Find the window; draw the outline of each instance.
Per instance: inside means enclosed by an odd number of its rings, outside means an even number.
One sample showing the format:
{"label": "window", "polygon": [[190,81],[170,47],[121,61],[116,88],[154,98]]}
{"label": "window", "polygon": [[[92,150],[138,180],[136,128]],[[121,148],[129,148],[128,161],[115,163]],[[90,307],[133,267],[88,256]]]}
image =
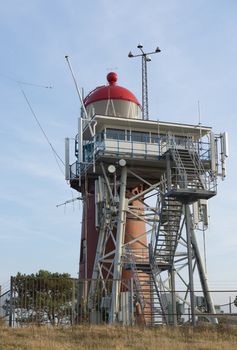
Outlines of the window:
{"label": "window", "polygon": [[160,139],[160,136],[157,134],[151,133],[151,143],[158,143]]}
{"label": "window", "polygon": [[131,131],[131,141],[144,142],[150,142],[150,137],[149,133],[145,132],[141,132]]}
{"label": "window", "polygon": [[166,135],[162,134],[159,134],[151,133],[151,143],[159,143],[160,141],[164,141],[162,142],[166,141],[167,138]]}
{"label": "window", "polygon": [[175,139],[176,145],[182,146],[186,146],[187,142],[187,137],[183,136],[177,136],[176,134]]}
{"label": "window", "polygon": [[125,140],[125,130],[115,129],[108,129],[110,128],[106,129],[106,139]]}
{"label": "window", "polygon": [[83,145],[83,158],[85,162],[90,162],[92,160],[94,149],[94,144],[93,142],[89,142],[85,145]]}

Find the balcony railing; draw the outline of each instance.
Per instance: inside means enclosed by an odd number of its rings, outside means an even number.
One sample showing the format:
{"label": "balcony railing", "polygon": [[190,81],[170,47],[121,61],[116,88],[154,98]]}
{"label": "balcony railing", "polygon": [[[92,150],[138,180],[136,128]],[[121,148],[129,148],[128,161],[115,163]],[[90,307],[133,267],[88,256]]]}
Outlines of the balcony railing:
{"label": "balcony railing", "polygon": [[71,178],[76,178],[79,174],[85,172],[90,165],[96,161],[96,159],[102,156],[109,157],[122,157],[126,159],[136,159],[159,160],[169,149],[173,147],[174,141],[177,149],[191,149],[196,152],[202,161],[209,161],[211,153],[210,150],[210,143],[203,140],[194,141],[191,137],[172,136],[172,141],[170,135],[163,135],[159,136],[155,139],[153,138],[147,139],[147,142],[125,139],[119,139],[119,134],[117,140],[114,134],[112,139],[107,138],[105,133],[101,133],[96,135],[93,139],[87,140],[83,147],[83,162],[80,169],[77,161],[70,166]]}

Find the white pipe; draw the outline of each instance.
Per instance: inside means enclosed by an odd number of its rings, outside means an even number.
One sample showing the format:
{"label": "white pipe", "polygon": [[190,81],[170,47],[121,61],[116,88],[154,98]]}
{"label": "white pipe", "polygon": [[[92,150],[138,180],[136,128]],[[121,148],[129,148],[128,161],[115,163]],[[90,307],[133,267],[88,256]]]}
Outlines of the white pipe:
{"label": "white pipe", "polygon": [[216,166],[216,153],[215,140],[215,136],[213,132],[211,132],[210,135],[210,150],[211,164],[211,168],[213,176],[217,174],[218,172],[218,170]]}
{"label": "white pipe", "polygon": [[225,157],[228,157],[229,155],[228,139],[228,134],[229,133],[225,132],[223,134],[223,152]]}
{"label": "white pipe", "polygon": [[93,141],[94,145],[93,150],[93,173],[97,172],[96,171],[95,166],[95,155],[96,139],[96,127],[97,123],[95,120],[95,123],[93,125]]}

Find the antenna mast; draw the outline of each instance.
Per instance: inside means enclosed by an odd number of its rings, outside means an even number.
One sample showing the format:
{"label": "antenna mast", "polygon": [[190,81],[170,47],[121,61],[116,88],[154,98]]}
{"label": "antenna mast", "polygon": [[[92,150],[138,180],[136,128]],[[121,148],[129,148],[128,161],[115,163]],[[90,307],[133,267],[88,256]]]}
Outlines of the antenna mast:
{"label": "antenna mast", "polygon": [[154,54],[161,52],[160,48],[158,47],[152,52],[144,52],[142,44],[138,44],[137,48],[141,50],[141,54],[133,55],[131,51],[129,52],[128,57],[131,58],[138,57],[142,57],[142,105],[143,119],[145,120],[149,120],[148,98],[148,83],[147,66],[147,62],[148,62],[152,61],[149,55]]}

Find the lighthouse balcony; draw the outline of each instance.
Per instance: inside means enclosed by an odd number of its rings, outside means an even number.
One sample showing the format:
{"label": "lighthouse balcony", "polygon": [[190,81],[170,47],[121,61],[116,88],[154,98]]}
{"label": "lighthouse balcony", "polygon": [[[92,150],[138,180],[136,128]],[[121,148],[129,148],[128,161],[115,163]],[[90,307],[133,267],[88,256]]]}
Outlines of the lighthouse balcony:
{"label": "lighthouse balcony", "polygon": [[192,149],[197,151],[201,149],[202,151],[201,156],[203,160],[210,160],[209,143],[202,140],[194,141],[192,137],[182,136],[177,135],[172,137],[172,143],[171,140],[171,136],[167,134],[160,134],[150,131],[148,132],[124,129],[112,128],[106,128],[102,132],[98,133],[92,138],[83,142],[83,162],[89,162],[99,155],[106,155],[114,157],[127,157],[132,158],[141,157],[147,159],[149,158],[158,159],[166,153],[171,148],[174,142],[178,149]]}
{"label": "lighthouse balcony", "polygon": [[[77,178],[79,174],[83,176],[84,173],[92,173],[94,164],[98,165],[102,161],[106,163],[114,163],[121,158],[126,159],[127,164],[132,166],[133,168],[137,167],[146,171],[149,176],[153,173],[153,176],[157,177],[158,173],[163,173],[166,168],[166,163],[165,159],[167,153],[171,148],[169,135],[154,135],[151,133],[128,133],[117,130],[118,131],[110,129],[102,133],[97,134],[95,138],[86,141],[83,146],[83,161],[81,164],[77,161],[70,166],[70,178]],[[209,144],[200,141],[192,142],[192,146],[199,152],[200,158],[203,162],[204,166],[210,167],[210,159]],[[177,136],[175,139],[177,149],[184,150],[190,147],[190,140]]]}
{"label": "lighthouse balcony", "polygon": [[[213,149],[210,136],[211,134],[211,129],[207,127],[198,128],[195,126],[152,121],[147,121],[134,119],[109,117],[107,116],[95,115],[91,122],[91,131],[88,125],[88,121],[82,128],[81,137],[76,136],[75,154],[78,160],[71,165],[68,178],[73,179],[83,177],[85,174],[93,176],[100,174],[100,163],[111,164],[115,164],[121,159],[125,159],[128,166],[143,173],[147,179],[153,178],[157,179],[160,175],[166,171],[166,158],[172,149],[181,150],[189,150],[190,154],[197,154],[206,171],[211,169],[214,157]],[[171,156],[171,166],[173,166],[174,160]]]}
{"label": "lighthouse balcony", "polygon": [[[152,144],[147,142],[132,141],[118,140],[105,140],[102,142],[96,142],[94,151],[96,156],[106,156],[113,157],[118,158],[116,157],[131,158],[143,158],[147,159],[150,158],[158,159],[161,154],[160,143],[156,143]],[[87,156],[85,154],[85,159]],[[91,155],[88,156],[91,157]]]}

